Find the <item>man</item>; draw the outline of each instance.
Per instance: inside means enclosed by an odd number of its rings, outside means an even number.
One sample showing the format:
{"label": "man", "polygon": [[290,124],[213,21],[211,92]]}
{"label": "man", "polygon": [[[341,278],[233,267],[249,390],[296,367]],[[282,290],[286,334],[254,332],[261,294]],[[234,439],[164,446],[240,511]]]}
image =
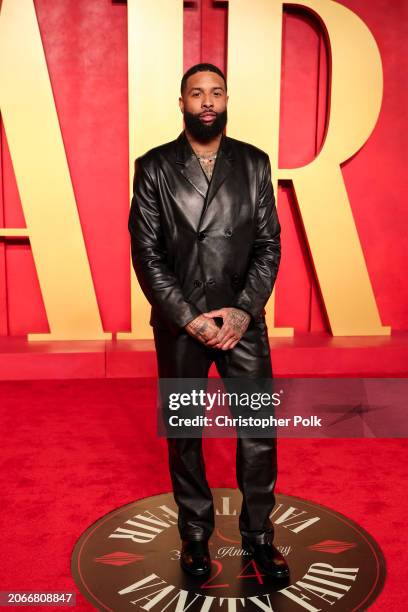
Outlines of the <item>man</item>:
{"label": "man", "polygon": [[[226,136],[223,132],[227,121],[227,86],[222,70],[211,64],[199,64],[190,68],[182,78],[179,105],[184,117],[185,129],[175,140],[154,148],[137,159],[135,164],[134,191],[129,219],[133,265],[142,289],[152,306],[151,323],[153,327],[160,378],[207,378],[210,365],[214,361],[222,378],[271,379],[272,373],[264,307],[273,289],[280,261],[280,227],[275,206],[269,157],[266,153],[254,146]],[[279,578],[288,576],[288,567],[284,558],[272,544],[273,528],[269,516],[275,503],[274,492],[277,468],[276,439],[250,438],[237,438],[237,479],[243,498],[239,522],[243,547],[251,553],[259,566],[270,575]],[[175,500],[179,509],[178,525],[182,542],[180,563],[183,569],[193,575],[205,575],[211,568],[208,541],[214,528],[213,498],[206,479],[201,438],[168,438],[169,464]]]}

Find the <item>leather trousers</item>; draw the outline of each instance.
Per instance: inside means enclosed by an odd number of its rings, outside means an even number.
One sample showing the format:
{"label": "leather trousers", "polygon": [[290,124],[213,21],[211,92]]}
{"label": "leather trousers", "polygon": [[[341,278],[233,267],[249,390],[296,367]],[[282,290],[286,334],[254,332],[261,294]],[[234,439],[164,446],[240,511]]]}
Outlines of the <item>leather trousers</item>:
{"label": "leather trousers", "polygon": [[[154,337],[160,378],[207,378],[210,366],[214,361],[221,378],[255,378],[272,379],[272,371],[267,329],[264,318],[258,321],[252,320],[245,334],[233,349],[226,351],[206,347],[183,331],[177,336],[162,328],[154,327]],[[236,470],[237,482],[243,498],[239,521],[239,528],[242,535],[255,543],[273,542],[273,526],[269,516],[275,504],[274,490],[277,476],[277,450],[276,437],[266,438],[237,437],[236,458]],[[207,481],[202,446],[202,438],[173,438],[167,437],[169,465],[174,497],[179,510],[178,526],[181,539],[207,540],[214,530],[214,510],[212,494]]]}

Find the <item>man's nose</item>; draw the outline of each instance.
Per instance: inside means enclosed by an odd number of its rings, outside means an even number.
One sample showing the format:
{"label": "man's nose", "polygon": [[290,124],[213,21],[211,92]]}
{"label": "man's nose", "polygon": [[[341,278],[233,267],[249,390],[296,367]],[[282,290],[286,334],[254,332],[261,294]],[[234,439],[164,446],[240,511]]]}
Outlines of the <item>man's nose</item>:
{"label": "man's nose", "polygon": [[204,98],[203,101],[202,106],[206,108],[209,108],[213,106],[213,104],[212,100],[208,97],[209,98]]}

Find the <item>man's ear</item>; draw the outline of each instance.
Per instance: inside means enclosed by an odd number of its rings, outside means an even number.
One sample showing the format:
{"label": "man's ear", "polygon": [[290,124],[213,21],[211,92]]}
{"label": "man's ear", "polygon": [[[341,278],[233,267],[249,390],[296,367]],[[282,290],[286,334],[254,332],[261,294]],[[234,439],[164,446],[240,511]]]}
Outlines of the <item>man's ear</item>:
{"label": "man's ear", "polygon": [[184,112],[184,103],[182,97],[179,97],[179,106],[182,113]]}

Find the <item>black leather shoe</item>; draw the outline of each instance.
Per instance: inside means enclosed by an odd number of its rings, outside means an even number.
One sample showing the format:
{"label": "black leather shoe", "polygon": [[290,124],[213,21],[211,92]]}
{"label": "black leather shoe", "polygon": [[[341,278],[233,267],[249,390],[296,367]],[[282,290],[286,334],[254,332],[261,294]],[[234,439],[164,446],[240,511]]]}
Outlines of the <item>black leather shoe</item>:
{"label": "black leather shoe", "polygon": [[259,544],[251,542],[243,538],[242,541],[242,548],[251,554],[256,563],[259,568],[272,577],[281,579],[289,577],[289,568],[284,557],[273,544],[269,543]]}
{"label": "black leather shoe", "polygon": [[211,568],[211,560],[207,540],[182,540],[182,546],[180,560],[180,564],[183,570],[190,574],[197,576],[203,575],[209,572]]}

